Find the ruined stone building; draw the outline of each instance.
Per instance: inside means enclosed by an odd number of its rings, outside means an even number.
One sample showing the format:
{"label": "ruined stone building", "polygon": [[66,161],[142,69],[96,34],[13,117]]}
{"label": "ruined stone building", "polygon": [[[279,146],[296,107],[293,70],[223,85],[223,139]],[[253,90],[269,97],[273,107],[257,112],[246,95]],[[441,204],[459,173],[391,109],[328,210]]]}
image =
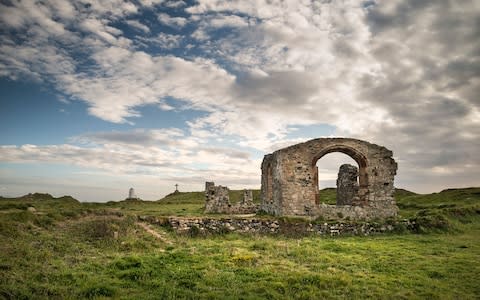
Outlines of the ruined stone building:
{"label": "ruined stone building", "polygon": [[220,186],[215,186],[214,182],[206,182],[205,187],[205,213],[212,213],[235,214],[246,214],[255,213],[258,209],[257,205],[253,203],[253,194],[251,190],[244,190],[243,197],[239,203],[233,205],[230,203],[229,192],[228,187]]}
{"label": "ruined stone building", "polygon": [[229,194],[229,188],[222,186],[215,186],[214,182],[206,182],[205,187],[205,195],[206,199],[205,206],[205,213],[226,213],[230,209]]}
{"label": "ruined stone building", "polygon": [[[398,166],[392,156],[392,152],[384,147],[359,140],[344,138],[319,138],[278,150],[265,156],[262,163],[261,209],[269,213],[279,216],[291,215],[304,216],[320,216],[330,219],[348,218],[353,219],[369,219],[396,216],[398,209],[393,197],[394,187],[394,178]],[[319,197],[317,161],[330,152],[341,152],[350,156],[358,163],[358,171],[348,167],[341,168],[338,181],[339,187],[337,205],[325,205]],[[358,176],[358,186],[355,184]]]}

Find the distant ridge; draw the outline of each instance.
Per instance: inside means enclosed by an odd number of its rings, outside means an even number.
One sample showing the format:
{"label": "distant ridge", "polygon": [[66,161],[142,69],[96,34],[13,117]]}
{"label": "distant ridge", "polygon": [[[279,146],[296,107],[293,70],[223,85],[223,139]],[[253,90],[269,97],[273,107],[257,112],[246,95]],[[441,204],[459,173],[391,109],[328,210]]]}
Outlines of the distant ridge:
{"label": "distant ridge", "polygon": [[73,202],[80,203],[78,200],[69,195],[65,195],[60,197],[55,197],[48,193],[31,193],[18,197],[11,197],[11,198],[0,196],[0,200],[13,200],[34,201],[43,201],[52,200],[64,202]]}

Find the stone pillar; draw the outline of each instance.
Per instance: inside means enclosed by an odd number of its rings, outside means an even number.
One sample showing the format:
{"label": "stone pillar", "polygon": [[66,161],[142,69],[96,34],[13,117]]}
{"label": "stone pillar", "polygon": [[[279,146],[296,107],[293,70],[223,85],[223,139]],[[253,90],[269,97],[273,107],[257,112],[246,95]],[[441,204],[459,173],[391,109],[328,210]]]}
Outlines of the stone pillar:
{"label": "stone pillar", "polygon": [[337,191],[336,198],[337,196],[336,202],[337,206],[346,205],[352,205],[352,202],[354,202],[354,199],[358,197],[358,185],[357,181],[358,173],[358,168],[352,165],[348,164],[344,164],[340,166],[337,181]]}

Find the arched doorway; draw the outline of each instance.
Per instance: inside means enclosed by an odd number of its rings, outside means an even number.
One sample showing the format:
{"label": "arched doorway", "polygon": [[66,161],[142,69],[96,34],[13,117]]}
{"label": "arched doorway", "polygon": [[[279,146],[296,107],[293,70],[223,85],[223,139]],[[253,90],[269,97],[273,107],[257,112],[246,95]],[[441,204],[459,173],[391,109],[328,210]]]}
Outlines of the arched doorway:
{"label": "arched doorway", "polygon": [[354,162],[358,168],[358,192],[357,197],[351,203],[352,206],[362,206],[368,203],[368,197],[367,199],[368,192],[368,183],[367,164],[367,160],[365,156],[357,150],[353,148],[347,146],[341,145],[335,145],[337,146],[327,147],[323,149],[316,154],[312,162],[312,171],[315,175],[316,181],[314,182],[316,194],[315,195],[315,203],[319,204],[321,201],[319,194],[319,182],[318,184],[319,175],[318,171],[317,164],[324,156],[329,155],[335,155],[344,154],[343,157],[347,156],[351,162]]}
{"label": "arched doorway", "polygon": [[[338,184],[340,168],[345,169],[349,169],[348,164],[354,168],[355,168],[354,182],[351,183],[355,185],[357,190],[355,196],[358,194],[358,188],[359,184],[358,179],[358,175],[359,165],[352,157],[340,152],[332,152],[325,155],[316,162],[316,168],[315,173],[318,192],[316,199],[316,204],[322,203],[332,205],[343,205],[341,201],[340,204],[337,197],[338,189]],[[347,165],[345,168],[341,166]],[[343,188],[341,184],[340,189]],[[350,197],[353,199],[354,196]]]}

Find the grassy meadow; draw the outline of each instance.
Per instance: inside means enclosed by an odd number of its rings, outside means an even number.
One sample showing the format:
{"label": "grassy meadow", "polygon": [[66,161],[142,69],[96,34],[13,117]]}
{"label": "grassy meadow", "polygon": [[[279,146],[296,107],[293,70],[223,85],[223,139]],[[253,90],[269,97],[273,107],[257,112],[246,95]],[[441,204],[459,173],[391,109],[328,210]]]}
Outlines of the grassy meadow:
{"label": "grassy meadow", "polygon": [[[398,189],[396,195],[401,217],[415,219],[422,225],[419,233],[401,232],[393,234],[362,237],[343,237],[244,235],[233,233],[205,236],[177,235],[168,228],[139,222],[137,215],[176,216],[203,216],[203,192],[179,193],[154,202],[142,201],[126,201],[102,203],[81,203],[70,197],[54,198],[47,194],[35,194],[13,199],[0,198],[0,299],[75,299],[79,298],[112,299],[358,299],[362,298],[385,299],[479,299],[480,251],[480,188],[446,190],[436,194],[422,195]],[[321,190],[321,200],[327,203],[335,203],[335,189]],[[240,199],[241,191],[231,191],[231,199]],[[257,201],[259,196],[257,191],[253,194]]]}

